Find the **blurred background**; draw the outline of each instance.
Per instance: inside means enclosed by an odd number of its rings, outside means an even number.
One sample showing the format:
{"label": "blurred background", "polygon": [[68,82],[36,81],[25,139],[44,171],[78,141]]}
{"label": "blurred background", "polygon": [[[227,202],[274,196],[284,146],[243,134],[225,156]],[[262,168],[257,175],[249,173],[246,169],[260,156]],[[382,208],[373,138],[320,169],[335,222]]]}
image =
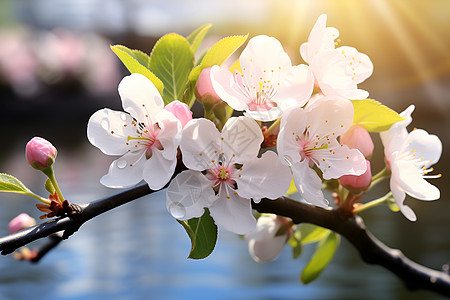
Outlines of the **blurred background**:
{"label": "blurred background", "polygon": [[[391,247],[398,248],[416,262],[437,269],[450,262],[450,190],[448,181],[450,128],[450,10],[449,0],[371,0],[366,1],[248,0],[207,1],[177,0],[0,0],[0,169],[19,178],[34,191],[46,196],[42,186],[45,178],[27,166],[24,156],[25,143],[34,136],[41,136],[51,141],[59,150],[55,171],[66,198],[72,202],[87,202],[118,192],[101,186],[99,181],[113,159],[102,154],[86,140],[86,124],[91,114],[102,107],[121,109],[116,84],[128,73],[109,48],[109,44],[120,44],[149,53],[158,38],[170,31],[185,35],[207,22],[213,24],[206,46],[229,34],[267,34],[279,39],[295,64],[302,63],[298,50],[320,14],[328,13],[328,26],[339,28],[341,45],[352,46],[371,57],[375,73],[359,87],[370,92],[371,97],[400,112],[411,104],[416,104],[412,126],[439,135],[444,145],[443,155],[434,170],[444,176],[431,182],[441,188],[441,200],[430,202],[408,199],[407,203],[417,212],[418,220],[414,223],[382,206],[362,213],[370,231]],[[343,240],[332,262],[318,280],[305,286],[297,280],[315,247],[306,247],[300,259],[292,260],[289,247],[273,263],[257,264],[249,256],[246,243],[237,236],[221,230],[216,249],[210,257],[201,261],[186,260],[191,245],[184,231],[166,211],[164,192],[140,199],[85,224],[76,235],[64,242],[37,265],[16,261],[11,257],[0,257],[0,299],[187,299],[424,299],[441,299],[427,291],[409,292],[397,278],[384,269],[364,264],[348,242]],[[0,236],[6,235],[8,221],[23,211],[37,218],[41,214],[34,207],[34,200],[14,195],[0,194]],[[372,163],[373,173],[383,169],[383,151],[378,135],[373,135],[376,147]],[[387,180],[368,196],[374,198],[384,195],[388,189]]]}

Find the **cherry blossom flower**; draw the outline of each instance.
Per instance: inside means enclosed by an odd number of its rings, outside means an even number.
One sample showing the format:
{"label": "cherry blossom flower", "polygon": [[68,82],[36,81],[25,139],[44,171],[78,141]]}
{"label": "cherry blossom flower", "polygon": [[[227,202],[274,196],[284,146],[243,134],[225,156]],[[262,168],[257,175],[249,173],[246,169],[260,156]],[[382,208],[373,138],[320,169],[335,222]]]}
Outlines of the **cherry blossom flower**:
{"label": "cherry blossom flower", "polygon": [[238,70],[233,73],[217,66],[212,67],[210,73],[212,86],[219,97],[234,109],[240,111],[245,110],[245,115],[259,121],[270,121],[279,118],[286,109],[293,106],[303,106],[308,100],[312,93],[313,87],[313,77],[308,67],[304,65],[292,66],[290,58],[283,49],[281,44],[276,38],[260,35],[251,39],[239,58],[242,74]]}
{"label": "cherry blossom flower", "polygon": [[318,19],[311,32],[307,42],[302,44],[300,48],[300,53],[303,59],[309,64],[310,68],[314,75],[315,83],[320,88],[322,93],[326,95],[338,95],[350,99],[364,99],[368,97],[368,92],[357,88],[357,84],[361,83],[371,75],[373,71],[373,64],[368,56],[359,52],[353,47],[344,46],[335,49],[335,40],[339,35],[338,30],[332,27],[326,27],[327,16],[323,13]]}
{"label": "cherry blossom flower", "polygon": [[27,143],[26,148],[26,159],[29,164],[34,168],[38,170],[45,170],[51,167],[55,161],[57,154],[57,149],[48,141],[40,137],[34,137]]}
{"label": "cherry blossom flower", "polygon": [[247,241],[249,252],[253,259],[257,262],[267,262],[272,261],[277,258],[280,252],[281,252],[287,241],[293,232],[293,224],[290,219],[272,214],[263,214],[258,218],[255,230],[254,230],[244,236]]}
{"label": "cherry blossom flower", "polygon": [[267,151],[259,158],[257,157],[263,138],[259,125],[253,120],[247,117],[242,116],[237,118],[230,118],[225,125],[220,133],[211,121],[204,119],[194,119],[187,124],[183,131],[180,147],[183,161],[186,167],[190,169],[179,174],[170,184],[167,190],[167,209],[176,219],[185,220],[202,216],[205,208],[209,208],[211,215],[217,224],[232,232],[239,234],[244,234],[254,229],[256,221],[252,214],[251,201],[259,202],[262,197],[273,199],[281,196],[288,190],[291,177],[289,168],[281,164],[275,152]]}
{"label": "cherry blossom flower", "polygon": [[8,227],[10,233],[14,233],[26,228],[36,225],[36,223],[35,219],[31,217],[27,214],[25,213],[21,213],[9,222]]}
{"label": "cherry blossom flower", "polygon": [[321,191],[322,181],[313,168],[314,164],[322,173],[324,179],[338,178],[344,175],[362,175],[366,170],[366,161],[363,155],[356,149],[350,149],[345,145],[338,144],[337,137],[346,132],[353,122],[353,107],[350,101],[337,97],[325,97],[307,109],[293,108],[283,116],[278,137],[277,149],[280,159],[291,167],[295,184],[305,201],[318,206],[327,206],[328,202]]}
{"label": "cherry blossom flower", "polygon": [[371,157],[373,152],[374,146],[373,142],[368,131],[362,126],[353,124],[348,131],[341,135],[340,139],[340,143],[346,145],[350,148],[354,148],[359,150],[365,157],[367,160]]}
{"label": "cherry blossom flower", "polygon": [[170,102],[169,104],[164,107],[164,109],[170,112],[181,122],[182,128],[193,118],[192,116],[192,112],[189,107],[189,106],[184,103],[177,100]]}
{"label": "cherry blossom flower", "polygon": [[380,133],[385,150],[385,155],[387,163],[391,171],[390,188],[398,207],[405,217],[414,222],[417,218],[414,212],[409,206],[404,204],[406,194],[417,199],[424,200],[436,200],[440,198],[440,193],[439,189],[424,179],[438,178],[442,175],[427,175],[434,170],[430,167],[439,160],[442,152],[442,144],[437,136],[428,134],[425,130],[420,129],[416,129],[408,133],[406,128],[412,121],[411,114],[415,107],[411,105],[405,111],[400,114],[406,120],[395,123],[388,131]]}
{"label": "cherry blossom flower", "polygon": [[160,189],[170,180],[176,165],[177,148],[181,137],[181,123],[172,113],[163,109],[164,105],[161,95],[151,81],[141,74],[136,73],[124,78],[120,83],[118,89],[125,112],[116,111],[105,108],[94,113],[89,120],[87,133],[89,141],[107,155],[122,155],[112,163],[107,174],[101,178],[101,183],[106,186],[116,188],[130,187],[144,179],[149,185],[151,189]]}

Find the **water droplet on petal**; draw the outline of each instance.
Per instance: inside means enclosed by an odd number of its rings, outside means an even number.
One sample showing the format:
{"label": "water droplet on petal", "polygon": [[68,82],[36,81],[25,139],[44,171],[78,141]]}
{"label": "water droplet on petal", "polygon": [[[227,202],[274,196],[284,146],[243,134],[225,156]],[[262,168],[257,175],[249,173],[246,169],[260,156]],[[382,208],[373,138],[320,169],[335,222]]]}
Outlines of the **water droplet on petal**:
{"label": "water droplet on petal", "polygon": [[104,130],[109,131],[110,125],[108,120],[107,119],[103,119],[101,122],[101,125]]}
{"label": "water droplet on petal", "polygon": [[125,168],[127,164],[127,163],[125,159],[119,159],[117,162],[117,167],[121,169]]}
{"label": "water droplet on petal", "polygon": [[173,217],[174,217],[177,219],[183,218],[186,214],[186,210],[184,206],[180,203],[179,202],[175,202],[170,205],[169,210]]}

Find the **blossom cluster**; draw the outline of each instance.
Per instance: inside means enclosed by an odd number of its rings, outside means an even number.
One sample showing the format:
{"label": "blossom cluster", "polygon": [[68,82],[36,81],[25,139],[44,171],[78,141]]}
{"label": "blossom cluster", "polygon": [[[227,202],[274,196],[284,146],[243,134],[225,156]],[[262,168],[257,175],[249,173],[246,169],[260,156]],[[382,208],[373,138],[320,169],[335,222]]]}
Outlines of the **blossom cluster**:
{"label": "blossom cluster", "polygon": [[[152,189],[160,189],[167,185],[166,204],[171,215],[180,221],[201,217],[207,208],[217,225],[237,234],[251,234],[248,238],[256,246],[261,239],[261,232],[274,236],[280,221],[274,217],[264,218],[257,222],[252,212],[251,202],[259,202],[262,198],[275,199],[287,193],[292,179],[298,192],[307,203],[323,207],[330,205],[322,191],[322,182],[339,179],[344,187],[356,194],[367,189],[371,183],[370,158],[374,146],[367,130],[354,122],[354,106],[351,100],[364,100],[370,94],[357,86],[373,73],[373,65],[368,56],[349,46],[338,46],[339,30],[326,26],[326,15],[321,15],[314,26],[307,41],[300,46],[299,53],[307,64],[294,65],[277,38],[262,35],[253,37],[242,52],[235,70],[229,70],[217,65],[204,69],[197,82],[196,97],[207,107],[221,104],[227,105],[237,112],[236,117],[229,117],[221,126],[212,118],[193,118],[189,106],[177,100],[166,105],[157,88],[146,76],[136,73],[123,78],[118,87],[124,112],[102,109],[93,114],[89,121],[87,133],[89,141],[107,155],[121,156],[111,164],[107,174],[101,178],[101,183],[109,187],[120,188],[133,186],[144,179]],[[381,134],[387,162],[391,172],[391,191],[401,211],[410,221],[416,218],[411,209],[403,204],[405,193],[422,200],[439,199],[439,190],[426,181],[430,168],[440,157],[442,146],[438,138],[422,130],[415,130],[408,134],[405,127],[411,122],[411,107],[400,116],[406,119],[397,123]],[[172,179],[177,164],[185,169]],[[288,235],[276,238],[284,245]],[[269,129],[261,122],[272,122]],[[265,253],[254,256],[275,257]]]}

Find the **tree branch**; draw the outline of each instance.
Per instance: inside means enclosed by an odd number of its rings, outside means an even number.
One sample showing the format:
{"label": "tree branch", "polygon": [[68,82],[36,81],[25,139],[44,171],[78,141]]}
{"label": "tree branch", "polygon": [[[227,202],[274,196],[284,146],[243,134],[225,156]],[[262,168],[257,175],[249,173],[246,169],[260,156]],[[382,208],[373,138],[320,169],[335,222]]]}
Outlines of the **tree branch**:
{"label": "tree branch", "polygon": [[[347,218],[342,215],[339,210],[327,209],[311,206],[285,197],[281,197],[275,200],[262,199],[260,203],[252,203],[253,208],[262,213],[272,213],[291,218],[295,224],[309,223],[330,229],[345,237],[359,252],[362,258],[366,263],[379,265],[387,269],[403,280],[407,287],[412,290],[421,289],[427,289],[441,294],[450,297],[450,276],[446,272],[433,270],[411,261],[398,250],[389,248],[371,234],[366,228],[361,218],[357,216]],[[9,254],[21,247],[38,239],[43,238],[61,231],[65,232],[58,239],[65,239],[78,230],[83,223],[105,212],[124,204],[154,192],[146,185],[142,185],[88,204],[76,205],[77,211],[74,215],[67,216],[46,222],[5,237],[0,238],[0,250],[3,255]],[[60,242],[46,248],[41,257]]]}
{"label": "tree branch", "polygon": [[253,208],[262,213],[272,213],[291,218],[295,224],[304,223],[309,223],[330,229],[345,237],[358,251],[361,257],[365,263],[379,265],[392,272],[404,282],[409,290],[425,289],[433,291],[441,294],[450,297],[450,277],[448,273],[431,269],[416,263],[407,258],[400,250],[390,248],[375,237],[367,230],[361,217],[357,216],[350,218],[344,219],[338,210],[325,209],[308,205],[283,197],[274,200],[262,199],[260,203],[253,203]]}

